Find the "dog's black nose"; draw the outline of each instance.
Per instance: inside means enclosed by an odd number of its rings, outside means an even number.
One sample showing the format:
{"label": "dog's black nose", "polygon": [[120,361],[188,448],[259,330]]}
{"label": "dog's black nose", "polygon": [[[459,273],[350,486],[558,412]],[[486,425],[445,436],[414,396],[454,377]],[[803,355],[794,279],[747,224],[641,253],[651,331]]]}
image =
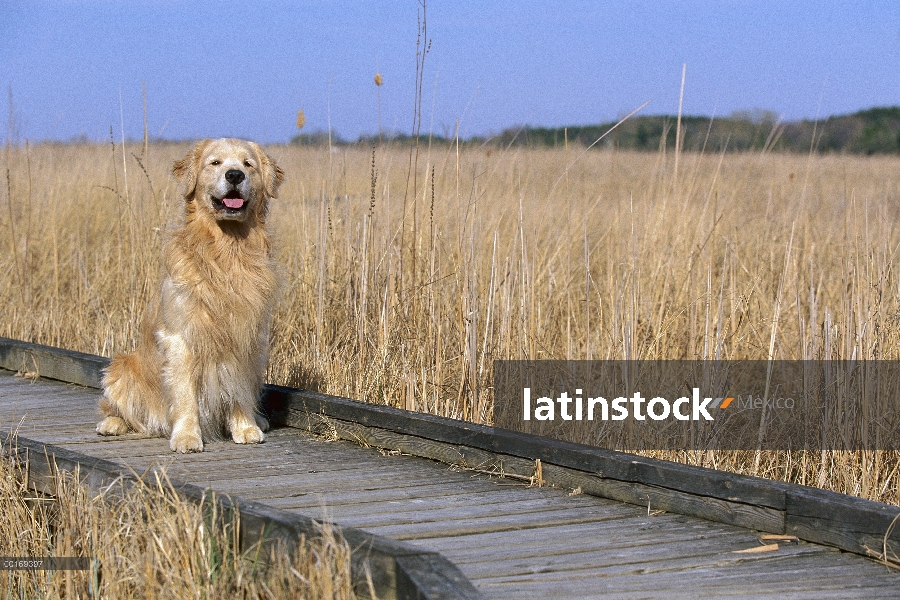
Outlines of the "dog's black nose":
{"label": "dog's black nose", "polygon": [[240,170],[234,169],[229,169],[225,174],[226,181],[233,185],[238,185],[244,180],[245,176],[244,172]]}

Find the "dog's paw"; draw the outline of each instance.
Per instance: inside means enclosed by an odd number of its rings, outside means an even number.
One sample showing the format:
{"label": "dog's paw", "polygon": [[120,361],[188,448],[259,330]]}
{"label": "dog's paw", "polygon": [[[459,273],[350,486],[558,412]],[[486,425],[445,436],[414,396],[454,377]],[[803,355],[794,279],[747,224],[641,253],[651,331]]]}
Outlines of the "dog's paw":
{"label": "dog's paw", "polygon": [[203,452],[203,442],[199,432],[183,431],[173,433],[170,439],[170,447],[172,451],[180,453],[199,452]]}
{"label": "dog's paw", "polygon": [[242,444],[251,444],[264,442],[265,436],[263,432],[259,427],[252,425],[232,431],[232,438],[235,443]]}
{"label": "dog's paw", "polygon": [[127,423],[121,418],[117,416],[108,416],[96,425],[96,430],[99,435],[112,436],[121,435],[127,433],[130,429]]}
{"label": "dog's paw", "polygon": [[256,424],[263,432],[267,432],[270,428],[270,424],[268,420],[264,416],[257,414],[254,415]]}

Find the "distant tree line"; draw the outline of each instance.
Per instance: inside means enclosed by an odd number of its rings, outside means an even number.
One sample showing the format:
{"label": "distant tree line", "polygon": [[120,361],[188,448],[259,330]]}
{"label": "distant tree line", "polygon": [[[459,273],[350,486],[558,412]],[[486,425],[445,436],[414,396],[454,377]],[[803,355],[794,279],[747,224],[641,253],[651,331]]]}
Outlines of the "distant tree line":
{"label": "distant tree line", "polygon": [[[900,106],[867,109],[853,114],[828,117],[820,120],[781,121],[774,112],[759,110],[736,112],[722,118],[682,116],[682,149],[689,151],[731,151],[764,150],[798,152],[877,154],[900,154]],[[614,126],[615,121],[596,125],[549,128],[526,126],[508,128],[491,137],[474,136],[460,141],[464,145],[561,147],[566,143],[588,147]],[[677,118],[673,116],[638,116],[625,121],[609,133],[594,147],[649,151],[675,148]],[[327,145],[330,139],[327,131],[297,135],[291,142],[306,145]],[[412,139],[408,133],[384,134],[382,142],[393,144],[406,143]],[[422,134],[420,141],[436,144],[456,142],[447,136]],[[378,136],[362,136],[354,143],[368,145],[378,141]],[[329,143],[343,145],[349,143],[333,131]]]}
{"label": "distant tree line", "polygon": [[[900,106],[864,110],[853,114],[830,117],[819,121],[809,120],[780,122],[776,114],[768,111],[742,111],[723,118],[682,116],[682,148],[689,151],[752,150],[767,150],[801,152],[880,154],[900,154]],[[600,147],[652,151],[675,148],[677,118],[673,116],[638,116],[625,121],[598,143]],[[597,125],[562,128],[509,128],[497,136],[500,143],[558,147],[567,142],[589,146],[616,124],[612,122]]]}

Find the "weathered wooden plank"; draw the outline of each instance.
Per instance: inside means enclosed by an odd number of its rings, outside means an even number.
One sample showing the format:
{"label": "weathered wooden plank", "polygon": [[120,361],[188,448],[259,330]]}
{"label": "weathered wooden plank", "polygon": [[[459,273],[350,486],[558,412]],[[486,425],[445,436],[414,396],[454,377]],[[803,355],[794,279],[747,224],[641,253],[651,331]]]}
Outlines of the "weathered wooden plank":
{"label": "weathered wooden plank", "polygon": [[703,580],[692,579],[686,582],[674,573],[668,582],[656,582],[652,585],[613,586],[599,575],[593,578],[558,581],[543,585],[541,580],[533,581],[514,580],[507,582],[478,582],[479,589],[490,597],[513,598],[520,600],[570,600],[608,598],[644,600],[658,598],[669,600],[682,600],[732,598],[768,600],[772,598],[786,598],[792,600],[816,600],[825,599],[846,600],[850,598],[898,598],[888,586],[852,586],[812,589],[803,589],[808,580],[798,576],[796,581],[778,581],[773,584],[766,583],[764,579],[736,584],[717,582],[713,576]]}
{"label": "weathered wooden plank", "polygon": [[12,389],[26,397],[57,393],[64,391],[74,392],[79,391],[87,393],[94,398],[99,397],[99,388],[88,387],[69,382],[40,377],[32,379],[18,376],[7,370],[0,369],[0,394],[7,395]]}
{"label": "weathered wooden plank", "polygon": [[44,377],[28,378],[20,376],[15,372],[0,367],[0,395],[7,394],[10,389],[30,388],[36,389],[42,388],[46,391],[55,389],[90,390],[92,394],[97,395],[97,388],[87,387],[69,382],[50,379]]}
{"label": "weathered wooden plank", "polygon": [[[411,510],[363,511],[346,510],[339,506],[329,506],[337,519],[348,524],[352,522],[355,527],[365,528],[394,525],[416,525],[430,529],[430,524],[477,519],[536,516],[544,516],[556,511],[580,508],[587,509],[596,517],[607,518],[603,506],[599,506],[595,499],[579,498],[563,499],[556,495],[539,494],[539,497],[496,504],[465,504],[447,507],[417,506]],[[612,515],[608,518],[618,518],[618,515]]]}
{"label": "weathered wooden plank", "polygon": [[[290,508],[300,509],[308,507],[319,507],[324,500],[330,508],[340,506],[343,514],[351,514],[367,515],[385,513],[399,514],[416,510],[425,510],[430,511],[468,505],[486,507],[546,497],[546,494],[535,494],[533,490],[522,489],[516,490],[493,489],[489,491],[477,490],[468,490],[462,494],[450,493],[440,488],[423,497],[392,499],[371,497],[371,492],[342,492],[340,502],[335,502],[332,494],[317,500],[309,499],[303,504],[297,504],[298,498],[294,498]],[[285,509],[286,504],[277,504]]]}
{"label": "weathered wooden plank", "polygon": [[900,507],[894,507],[824,490],[796,486],[787,493],[786,514],[786,532],[810,541],[827,544],[864,555],[882,554],[886,544],[889,555],[900,556],[900,527],[895,526],[889,538],[885,539],[893,523],[899,519]]}
{"label": "weathered wooden plank", "polygon": [[[391,457],[383,457],[364,452],[350,452],[356,448],[330,448],[294,444],[294,449],[286,450],[289,445],[267,440],[261,445],[237,445],[230,441],[214,442],[207,444],[203,452],[179,457],[182,465],[199,468],[215,468],[221,466],[249,469],[284,469],[291,472],[299,470],[308,471],[344,471],[401,466]],[[129,452],[130,441],[124,441],[118,446],[124,454],[120,456],[135,460],[160,454],[174,456],[168,450],[168,440],[161,438],[149,438],[146,445],[135,448],[136,452]],[[419,463],[410,465],[410,470],[430,474],[435,470]],[[99,438],[107,441],[112,438]]]}
{"label": "weathered wooden plank", "polygon": [[[503,556],[489,551],[485,552],[480,560],[467,560],[461,555],[437,546],[426,546],[431,549],[438,549],[465,572],[468,577],[477,583],[482,579],[497,577],[527,576],[536,572],[567,571],[573,577],[579,577],[584,570],[599,567],[610,568],[616,565],[628,567],[637,571],[657,568],[668,571],[689,570],[701,564],[713,564],[720,567],[730,563],[720,553],[731,553],[725,541],[732,539],[727,533],[705,540],[689,538],[660,541],[647,540],[643,543],[629,546],[620,545],[589,548],[573,551],[561,547],[554,549],[535,549],[526,556]],[[781,554],[780,560],[792,560],[791,555]],[[812,552],[820,552],[823,547],[816,545]],[[682,554],[671,554],[674,550]]]}
{"label": "weathered wooden plank", "polygon": [[33,438],[37,437],[46,442],[51,443],[74,441],[80,439],[88,440],[91,439],[91,434],[83,434],[67,433],[57,434],[51,433],[52,429],[33,427],[26,424],[13,428],[18,434],[26,437],[30,436]]}
{"label": "weathered wooden plank", "polygon": [[76,417],[81,418],[89,417],[93,420],[98,420],[99,414],[96,404],[84,405],[67,403],[65,399],[49,398],[44,400],[23,402],[15,401],[11,402],[6,399],[0,400],[0,418],[7,420],[11,419],[18,420],[23,417],[34,418],[53,419],[60,423],[64,423]]}
{"label": "weathered wooden plank", "polygon": [[24,417],[5,419],[0,418],[0,422],[6,430],[11,426],[22,428],[27,427],[33,430],[45,432],[49,435],[56,435],[60,440],[65,434],[76,436],[80,439],[98,435],[95,430],[97,419],[92,415],[74,415],[70,421],[62,421],[45,418],[31,418],[26,414]]}
{"label": "weathered wooden plank", "polygon": [[90,441],[96,438],[96,432],[60,433],[55,433],[52,428],[31,426],[26,423],[16,428],[20,436],[38,438],[43,442],[53,444],[60,444],[75,443],[79,441]]}
{"label": "weathered wooden plank", "polygon": [[[182,464],[190,465],[195,468],[206,468],[213,469],[231,467],[247,469],[256,468],[261,470],[284,469],[297,471],[301,469],[306,472],[337,472],[381,467],[376,459],[369,457],[353,457],[353,463],[347,464],[341,460],[351,458],[338,450],[330,454],[331,462],[327,462],[325,457],[314,455],[324,452],[317,449],[311,450],[309,454],[283,453],[273,450],[268,443],[256,446],[248,453],[240,452],[241,448],[225,441],[223,450],[215,453],[206,451],[187,457],[178,457]],[[90,447],[97,456],[112,457],[120,457],[131,462],[140,461],[151,462],[155,460],[170,458],[177,456],[169,450],[168,441],[161,438],[151,438],[146,444],[132,449],[124,446],[133,442],[119,442],[120,453],[115,451],[116,447],[104,442],[96,442],[80,444],[81,449]]]}
{"label": "weathered wooden plank", "polygon": [[[795,589],[801,586],[809,589],[841,587],[847,590],[869,586],[878,587],[896,585],[896,578],[873,563],[863,566],[840,562],[840,555],[831,553],[815,553],[804,556],[796,554],[777,561],[774,557],[741,560],[736,563],[693,568],[690,563],[677,559],[655,563],[639,564],[614,564],[585,567],[575,572],[568,568],[546,568],[541,564],[534,564],[531,572],[472,579],[482,588],[494,583],[522,581],[543,584],[544,589],[569,582],[593,580],[598,592],[616,594],[626,591],[657,591],[682,586],[686,580],[699,587],[714,583],[719,586],[742,585],[747,589],[754,584],[790,583]],[[791,587],[777,585],[768,589],[769,593],[790,591]],[[816,575],[815,579],[808,577],[812,572]]]}
{"label": "weathered wooden plank", "polygon": [[109,359],[83,353],[70,351],[4,338],[0,338],[0,367],[13,371],[21,370],[36,371],[43,377],[60,380],[90,387],[99,388],[103,369],[108,365]]}
{"label": "weathered wooden plank", "polygon": [[[848,587],[837,584],[833,587],[810,590],[798,589],[796,585],[793,590],[772,592],[752,597],[769,599],[773,597],[788,598],[792,600],[848,600]],[[720,598],[740,598],[745,599],[750,598],[747,585],[732,585],[722,587],[720,592],[714,589],[707,597]],[[896,598],[889,586],[867,587],[856,589],[852,595],[858,598]]]}
{"label": "weathered wooden plank", "polygon": [[[591,523],[589,527],[582,524],[540,527],[521,531],[505,531],[475,534],[470,536],[438,537],[412,542],[423,547],[440,548],[460,564],[480,561],[489,554],[497,559],[520,557],[526,558],[588,551],[604,548],[611,551],[617,548],[648,544],[710,539],[725,536],[737,537],[749,544],[757,543],[756,533],[689,518],[683,521],[668,519],[663,515],[640,518],[633,515]],[[823,549],[834,550],[823,546],[816,546]]]}
{"label": "weathered wooden plank", "polygon": [[477,481],[463,483],[453,482],[424,481],[416,484],[402,487],[389,487],[380,489],[348,490],[341,488],[319,489],[309,489],[282,496],[272,496],[266,499],[267,503],[281,508],[302,510],[309,507],[319,507],[324,500],[330,506],[344,504],[373,504],[396,501],[429,501],[446,497],[461,498],[486,493],[494,493],[498,488],[497,484]]}
{"label": "weathered wooden plank", "polygon": [[[35,406],[30,404],[26,406],[17,405],[4,406],[0,414],[0,419],[7,421],[18,421],[23,419],[34,421],[52,422],[61,425],[74,422],[95,423],[99,420],[99,413],[95,407],[69,407],[62,403],[49,402],[44,406]],[[65,413],[61,414],[64,409]]]}
{"label": "weathered wooden plank", "polygon": [[[847,600],[848,595],[837,590],[815,591],[807,592],[800,590],[784,591],[772,593],[754,593],[751,587],[725,588],[721,594],[715,587],[707,586],[703,587],[683,586],[677,589],[670,587],[656,590],[656,593],[645,591],[619,591],[612,593],[604,592],[600,597],[607,598],[644,600],[651,598],[666,598],[666,600],[684,600],[730,598],[737,597],[746,600],[769,600],[773,598],[784,598],[792,600]],[[598,598],[598,586],[585,581],[579,589],[572,585],[548,587],[544,593],[526,588],[514,587],[509,589],[505,586],[483,587],[483,591],[493,597],[515,598],[519,600],[593,600]],[[880,598],[885,596],[875,595],[855,596],[861,598]],[[537,585],[536,590],[546,589]]]}
{"label": "weathered wooden plank", "polygon": [[49,412],[54,409],[42,409],[35,411],[28,411],[17,414],[11,414],[9,419],[3,419],[7,422],[21,423],[36,428],[44,428],[69,429],[83,433],[91,433],[96,435],[95,427],[98,419],[96,415],[89,411],[79,412],[75,411],[69,416],[61,419],[59,413]]}
{"label": "weathered wooden plank", "polygon": [[[277,462],[271,461],[271,453],[265,444],[230,447],[227,454],[217,461],[228,460],[235,473],[262,469],[282,472],[286,475],[294,474],[334,472],[347,477],[377,478],[380,472],[389,475],[395,472],[411,477],[429,477],[440,476],[449,481],[470,479],[469,475],[451,470],[446,465],[402,457],[386,457],[374,456],[365,452],[351,452],[355,449],[336,448],[331,457],[332,463],[306,461],[303,454],[280,455]],[[204,459],[204,453],[196,453],[178,463],[186,469],[212,462]],[[232,473],[208,473],[212,477],[228,478]],[[270,460],[265,462],[267,455]]]}
{"label": "weathered wooden plank", "polygon": [[4,388],[0,394],[0,404],[5,410],[14,405],[27,406],[52,406],[60,404],[74,409],[79,408],[96,408],[99,395],[95,394],[87,398],[83,391],[89,388],[80,388],[73,386],[44,387],[48,382],[42,380],[41,382],[24,384],[20,386]]}
{"label": "weathered wooden plank", "polygon": [[542,468],[544,480],[568,488],[580,488],[585,493],[629,503],[648,506],[650,510],[663,510],[772,533],[784,533],[785,515],[784,511],[683,492],[634,482],[626,482],[605,478],[575,470],[548,464]]}
{"label": "weathered wooden plank", "polygon": [[65,427],[84,432],[95,433],[94,429],[99,418],[94,410],[77,409],[67,413],[65,417],[56,412],[52,412],[53,408],[48,407],[39,409],[29,408],[25,410],[11,410],[0,412],[0,423],[24,423],[36,427],[54,427],[58,428]]}
{"label": "weathered wooden plank", "polygon": [[[500,509],[498,505],[476,509],[470,506],[453,511],[446,509],[428,509],[421,507],[414,511],[391,511],[389,507],[382,504],[373,506],[371,511],[367,514],[360,510],[360,505],[336,505],[323,500],[321,505],[300,509],[292,509],[307,515],[327,515],[327,520],[333,520],[343,523],[349,523],[354,522],[356,527],[364,528],[395,525],[415,524],[425,528],[430,523],[442,522],[449,519],[482,518],[492,516],[498,517],[508,515],[507,511]],[[435,544],[421,544],[423,548],[437,548]],[[552,502],[548,501],[545,510],[549,511],[553,509]],[[444,518],[438,518],[436,514],[439,510],[443,510]],[[620,523],[621,527],[626,524]]]}
{"label": "weathered wooden plank", "polygon": [[307,416],[305,420],[307,429],[320,433],[327,432],[348,441],[365,444],[379,448],[386,448],[415,456],[428,458],[449,464],[526,476],[533,475],[535,461],[513,456],[499,454],[477,448],[450,444],[427,439],[417,436],[397,434],[393,431],[367,426],[358,423],[326,418],[317,415]]}
{"label": "weathered wooden plank", "polygon": [[[325,490],[329,488],[345,488],[349,487],[359,490],[378,490],[392,485],[388,482],[384,482],[371,479],[360,479],[349,481],[326,474],[292,475],[272,475],[271,479],[253,478],[237,478],[233,480],[213,479],[178,470],[173,470],[180,477],[193,476],[195,481],[199,484],[232,493],[246,495],[251,493],[254,497],[265,498],[278,497],[292,493],[305,492],[316,489]],[[415,484],[419,479],[403,477],[396,480],[393,485],[404,485]]]}
{"label": "weathered wooden plank", "polygon": [[[403,540],[423,539],[434,537],[446,537],[452,535],[471,535],[493,531],[526,529],[566,524],[586,524],[605,518],[595,507],[588,508],[565,508],[549,510],[543,512],[520,515],[507,515],[468,519],[464,518],[431,523],[426,527],[416,523],[367,527],[360,527],[368,531],[394,539]],[[355,519],[349,518],[344,521],[349,525],[354,526]]]}
{"label": "weathered wooden plank", "polygon": [[840,555],[793,556],[790,560],[769,560],[755,565],[744,563],[734,565],[686,569],[678,568],[649,571],[627,566],[595,567],[581,570],[577,575],[569,571],[554,570],[517,576],[476,579],[476,584],[490,596],[493,589],[506,587],[502,595],[519,597],[518,590],[536,589],[559,592],[570,598],[604,597],[679,597],[679,592],[687,590],[690,597],[721,597],[730,586],[732,592],[743,590],[741,597],[794,597],[797,592],[810,592],[843,591],[845,598],[855,597],[880,598],[898,597],[895,576],[873,564],[861,568],[858,564],[854,567],[847,563],[834,567],[834,562]]}
{"label": "weathered wooden plank", "polygon": [[[78,407],[96,407],[99,394],[93,388],[85,388],[42,379],[38,381],[17,383],[0,389],[0,397],[4,402],[4,407],[10,399],[22,404],[45,405],[53,401],[63,401],[67,406]],[[91,392],[88,396],[87,391]]]}
{"label": "weathered wooden plank", "polygon": [[525,557],[500,557],[491,553],[486,553],[481,561],[464,562],[452,553],[443,553],[463,569],[473,582],[499,577],[528,576],[541,573],[558,573],[562,576],[577,577],[585,570],[600,570],[609,577],[621,572],[644,577],[673,577],[679,571],[685,574],[703,569],[721,569],[726,575],[729,570],[741,571],[749,581],[757,574],[771,572],[775,561],[797,563],[798,559],[813,555],[828,555],[828,565],[837,555],[823,546],[807,544],[780,547],[777,551],[762,553],[740,553],[736,552],[753,546],[755,540],[738,540],[732,535],[721,535],[713,538],[677,540],[666,539],[627,546],[602,547],[567,553],[543,553]]}
{"label": "weathered wooden plank", "polygon": [[[755,593],[771,595],[790,593],[794,590],[818,591],[831,590],[843,590],[845,597],[870,597],[875,598],[898,597],[897,577],[886,569],[875,564],[861,565],[842,560],[841,554],[813,554],[782,560],[772,557],[753,563],[744,562],[730,566],[715,566],[683,570],[680,574],[694,582],[702,582],[714,589],[729,588],[751,590]],[[611,583],[608,589],[632,589],[636,587],[651,590],[672,581],[673,572],[660,570],[635,578],[632,572],[623,570],[620,576],[608,576],[605,580]],[[878,591],[873,595],[860,594],[864,590]]]}
{"label": "weathered wooden plank", "polygon": [[231,478],[219,476],[205,476],[185,469],[177,462],[169,467],[172,473],[180,477],[189,473],[202,483],[230,493],[242,494],[252,492],[255,497],[265,498],[282,496],[300,491],[341,487],[352,487],[358,490],[374,490],[423,482],[422,476],[415,474],[410,475],[399,471],[386,477],[380,477],[378,473],[365,473],[353,477],[345,476],[336,476],[331,473],[296,473],[280,475],[276,477],[259,477]]}
{"label": "weathered wooden plank", "polygon": [[173,456],[169,449],[167,439],[135,433],[131,433],[118,436],[103,436],[95,433],[93,437],[87,436],[69,441],[60,442],[56,445],[103,458],[121,458],[162,457]]}
{"label": "weathered wooden plank", "polygon": [[[92,433],[96,436],[95,426],[98,419],[96,414],[89,410],[75,410],[63,417],[52,408],[32,409],[24,411],[7,411],[6,415],[0,414],[0,419],[9,423],[22,423],[37,428],[62,428],[83,433]],[[58,406],[55,410],[59,410]]]}

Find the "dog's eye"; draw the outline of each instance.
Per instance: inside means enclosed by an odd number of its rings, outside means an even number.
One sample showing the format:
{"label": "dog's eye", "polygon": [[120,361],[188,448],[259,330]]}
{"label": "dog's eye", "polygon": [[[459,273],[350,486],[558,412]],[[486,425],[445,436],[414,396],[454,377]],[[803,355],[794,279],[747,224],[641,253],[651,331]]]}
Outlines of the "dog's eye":
{"label": "dog's eye", "polygon": [[253,164],[249,160],[245,160],[243,165],[249,168],[253,168]]}
{"label": "dog's eye", "polygon": [[221,163],[221,161],[217,160],[212,160],[210,163],[211,165],[216,166],[220,165]]}

